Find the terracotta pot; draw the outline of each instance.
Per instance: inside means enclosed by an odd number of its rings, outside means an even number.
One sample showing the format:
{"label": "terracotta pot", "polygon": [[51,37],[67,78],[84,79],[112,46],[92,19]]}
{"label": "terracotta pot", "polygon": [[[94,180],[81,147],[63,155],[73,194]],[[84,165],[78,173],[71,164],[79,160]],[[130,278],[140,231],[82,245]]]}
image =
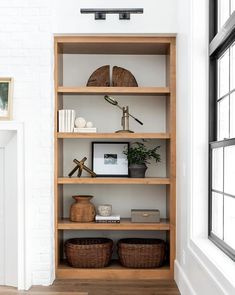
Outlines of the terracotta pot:
{"label": "terracotta pot", "polygon": [[93,197],[94,196],[86,195],[76,195],[78,196],[73,196],[76,202],[71,205],[70,212],[70,219],[71,221],[80,222],[93,222],[96,214],[95,207],[90,201]]}

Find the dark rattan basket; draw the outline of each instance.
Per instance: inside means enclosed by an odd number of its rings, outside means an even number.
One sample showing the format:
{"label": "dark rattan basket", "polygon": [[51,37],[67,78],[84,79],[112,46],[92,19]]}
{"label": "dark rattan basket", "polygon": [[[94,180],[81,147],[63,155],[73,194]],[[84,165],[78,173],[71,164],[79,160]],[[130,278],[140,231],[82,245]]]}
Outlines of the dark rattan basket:
{"label": "dark rattan basket", "polygon": [[65,254],[69,265],[73,267],[84,268],[101,268],[107,266],[109,263],[111,258],[113,246],[113,242],[111,239],[103,238],[75,238],[65,241]]}
{"label": "dark rattan basket", "polygon": [[166,245],[164,241],[159,239],[154,239],[132,238],[128,238],[126,239],[122,239],[118,241],[118,253],[121,264],[126,267],[133,268],[154,268],[162,266],[165,260],[166,252]]}

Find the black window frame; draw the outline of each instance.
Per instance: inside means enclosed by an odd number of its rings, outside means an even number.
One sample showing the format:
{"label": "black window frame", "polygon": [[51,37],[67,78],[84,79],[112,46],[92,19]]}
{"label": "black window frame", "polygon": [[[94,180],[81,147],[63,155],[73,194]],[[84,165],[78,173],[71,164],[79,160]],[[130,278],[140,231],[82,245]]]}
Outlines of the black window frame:
{"label": "black window frame", "polygon": [[[235,261],[235,250],[233,249],[227,244],[222,240],[212,233],[212,192],[216,190],[212,190],[212,154],[213,148],[223,147],[223,158],[224,156],[224,149],[226,146],[235,145],[235,138],[231,138],[222,140],[217,140],[217,131],[218,125],[217,118],[217,104],[218,86],[217,71],[218,73],[217,64],[218,58],[223,55],[226,50],[235,42],[235,11],[232,13],[226,22],[218,32],[218,0],[210,0],[209,17],[209,87],[209,209],[208,232],[208,238],[219,248],[233,260]],[[223,195],[231,196],[226,194],[225,194],[223,191]],[[230,88],[229,91],[230,94]]]}

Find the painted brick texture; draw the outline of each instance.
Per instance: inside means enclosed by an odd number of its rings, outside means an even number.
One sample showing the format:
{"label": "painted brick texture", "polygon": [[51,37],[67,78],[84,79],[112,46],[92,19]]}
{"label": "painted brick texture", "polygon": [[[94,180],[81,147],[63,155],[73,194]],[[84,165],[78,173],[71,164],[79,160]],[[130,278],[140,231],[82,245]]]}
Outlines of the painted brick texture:
{"label": "painted brick texture", "polygon": [[14,77],[14,90],[13,119],[25,122],[25,171],[26,181],[25,185],[26,193],[26,221],[27,241],[27,263],[32,275],[32,284],[40,284],[47,285],[51,283],[54,277],[53,270],[53,188],[53,95],[53,36],[51,30],[52,26],[51,21],[51,1],[45,0],[0,0],[0,77]]}

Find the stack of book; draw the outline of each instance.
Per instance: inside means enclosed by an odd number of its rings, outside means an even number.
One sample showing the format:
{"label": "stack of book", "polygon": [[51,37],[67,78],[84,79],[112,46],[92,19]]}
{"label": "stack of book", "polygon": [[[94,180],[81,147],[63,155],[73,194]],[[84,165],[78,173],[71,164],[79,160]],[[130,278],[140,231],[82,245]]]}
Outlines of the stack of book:
{"label": "stack of book", "polygon": [[74,130],[74,132],[81,133],[95,133],[97,132],[97,128],[95,127],[89,127],[79,128],[75,127]]}
{"label": "stack of book", "polygon": [[73,132],[74,127],[75,115],[75,110],[63,109],[64,110],[59,110],[59,132]]}
{"label": "stack of book", "polygon": [[100,223],[120,223],[120,215],[114,215],[106,216],[96,215],[95,220],[95,222]]}

